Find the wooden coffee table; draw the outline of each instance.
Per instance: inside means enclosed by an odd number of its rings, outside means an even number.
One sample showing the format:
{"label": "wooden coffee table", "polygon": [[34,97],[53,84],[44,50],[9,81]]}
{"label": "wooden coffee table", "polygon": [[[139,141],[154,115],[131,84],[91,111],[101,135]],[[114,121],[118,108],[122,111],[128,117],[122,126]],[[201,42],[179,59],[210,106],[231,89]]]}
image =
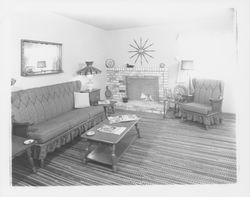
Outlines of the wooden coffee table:
{"label": "wooden coffee table", "polygon": [[26,152],[27,156],[28,156],[28,160],[31,166],[32,170],[35,174],[36,170],[36,168],[35,168],[33,159],[31,155],[31,149],[36,143],[36,141],[33,142],[33,143],[25,145],[24,142],[24,141],[28,139],[21,137],[12,135],[12,159],[16,158],[15,157],[20,155]]}
{"label": "wooden coffee table", "polygon": [[[82,156],[83,158],[83,163],[87,163],[88,160],[95,161],[104,164],[111,165],[114,172],[118,171],[117,170],[117,164],[120,158],[137,136],[140,138],[140,134],[138,126],[138,123],[139,119],[137,120],[127,122],[115,123],[111,125],[113,126],[122,127],[126,127],[125,131],[123,131],[120,135],[108,133],[100,132],[97,129],[103,126],[104,124],[109,125],[109,119],[108,121],[107,119],[102,122],[91,129],[91,131],[95,131],[95,135],[91,136],[86,135],[86,133],[82,134],[82,138],[86,140],[87,140],[88,144]],[[98,145],[94,150],[90,151],[90,145],[97,143],[98,143]],[[137,133],[131,131],[131,129],[135,126],[135,127]]]}

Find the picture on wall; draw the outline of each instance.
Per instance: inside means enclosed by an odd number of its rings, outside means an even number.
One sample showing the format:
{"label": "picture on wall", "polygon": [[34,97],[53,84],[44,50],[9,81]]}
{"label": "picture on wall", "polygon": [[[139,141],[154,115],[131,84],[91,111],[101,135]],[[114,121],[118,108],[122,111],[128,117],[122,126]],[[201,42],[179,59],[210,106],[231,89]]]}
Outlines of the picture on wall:
{"label": "picture on wall", "polygon": [[41,75],[54,74],[61,73],[63,72],[62,67],[62,44],[60,43],[56,43],[40,41],[28,40],[21,40],[21,76],[32,76]]}

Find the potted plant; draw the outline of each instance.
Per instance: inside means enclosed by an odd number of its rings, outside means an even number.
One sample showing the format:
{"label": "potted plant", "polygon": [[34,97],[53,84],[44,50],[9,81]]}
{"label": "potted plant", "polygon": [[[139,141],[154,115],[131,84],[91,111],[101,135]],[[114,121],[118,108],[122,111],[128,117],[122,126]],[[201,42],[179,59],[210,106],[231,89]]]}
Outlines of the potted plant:
{"label": "potted plant", "polygon": [[122,97],[122,101],[125,103],[129,102],[128,101],[128,97],[126,96],[124,97]]}

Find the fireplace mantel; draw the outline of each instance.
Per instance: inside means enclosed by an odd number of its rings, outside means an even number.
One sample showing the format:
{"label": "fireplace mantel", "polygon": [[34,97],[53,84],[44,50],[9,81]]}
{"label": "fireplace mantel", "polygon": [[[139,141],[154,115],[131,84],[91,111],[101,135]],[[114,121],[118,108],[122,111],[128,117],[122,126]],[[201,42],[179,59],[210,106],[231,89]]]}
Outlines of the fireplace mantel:
{"label": "fireplace mantel", "polygon": [[112,71],[120,71],[135,72],[166,72],[169,70],[166,68],[141,68],[137,67],[133,68],[120,67],[117,67],[113,68],[109,68],[108,67],[107,72]]}

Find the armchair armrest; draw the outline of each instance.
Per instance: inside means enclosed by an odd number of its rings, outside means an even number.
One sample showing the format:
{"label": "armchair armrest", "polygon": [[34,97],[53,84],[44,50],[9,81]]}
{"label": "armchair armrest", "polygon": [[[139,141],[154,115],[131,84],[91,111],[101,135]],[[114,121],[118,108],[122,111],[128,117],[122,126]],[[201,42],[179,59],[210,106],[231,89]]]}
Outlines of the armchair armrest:
{"label": "armchair armrest", "polygon": [[212,111],[215,112],[221,112],[222,103],[223,99],[221,96],[220,98],[216,99],[210,98],[209,100],[211,104],[212,108]]}
{"label": "armchair armrest", "polygon": [[223,98],[215,99],[211,98],[208,100],[212,103],[218,103],[223,101]]}
{"label": "armchair armrest", "polygon": [[18,136],[26,138],[29,136],[27,136],[28,128],[29,126],[34,125],[28,122],[20,123],[16,122],[12,122],[12,134]]}

